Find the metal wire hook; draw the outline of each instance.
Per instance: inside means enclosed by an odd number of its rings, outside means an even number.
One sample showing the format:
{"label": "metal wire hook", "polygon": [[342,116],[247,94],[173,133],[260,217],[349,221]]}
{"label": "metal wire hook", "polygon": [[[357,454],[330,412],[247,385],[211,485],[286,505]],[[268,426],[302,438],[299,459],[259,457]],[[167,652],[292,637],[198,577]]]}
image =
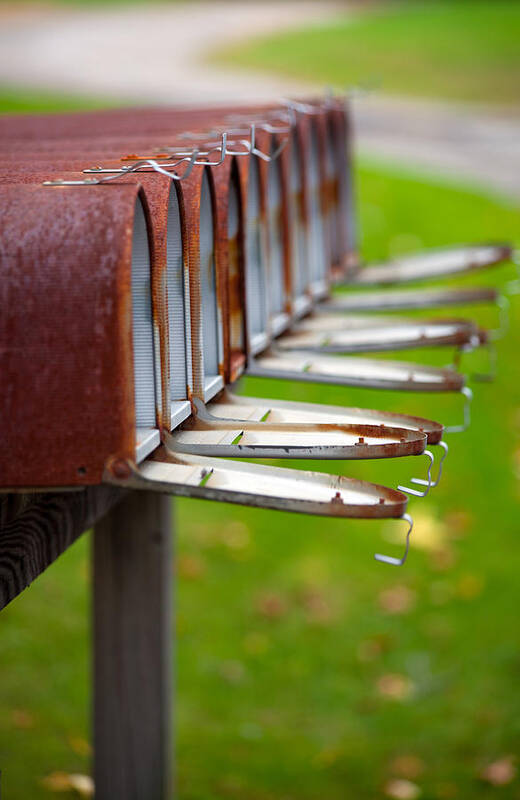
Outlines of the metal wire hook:
{"label": "metal wire hook", "polygon": [[[198,165],[218,166],[223,163],[227,154],[227,143],[228,131],[223,131],[220,136],[220,143],[214,144],[210,142],[206,143],[206,148],[204,151],[197,147],[197,158],[206,158],[215,152],[220,152],[220,158],[216,161],[207,160],[194,162]],[[177,148],[164,148],[164,151],[169,153],[174,156],[185,157],[189,157],[193,151],[193,150],[187,152],[180,150]]]}
{"label": "metal wire hook", "polygon": [[[166,176],[171,180],[182,180],[188,177],[196,163],[198,151],[195,147],[189,158],[183,157],[171,163],[159,163],[154,159],[140,159],[131,165],[118,168],[92,168],[83,170],[83,173],[114,173],[103,177],[90,179],[82,181],[45,181],[44,185],[88,185],[106,183],[120,178],[123,176],[146,169],[150,169]],[[175,168],[188,161],[188,165],[182,175],[178,175],[176,172],[165,169],[165,167]]]}
{"label": "metal wire hook", "polygon": [[317,115],[321,113],[322,109],[321,104],[317,106],[314,106],[310,104],[292,100],[286,98],[282,98],[281,102],[285,104],[289,108],[296,112],[308,115]]}
{"label": "metal wire hook", "polygon": [[466,431],[469,427],[471,423],[471,404],[473,397],[473,391],[468,387],[464,387],[459,391],[465,398],[463,414],[463,423],[459,425],[447,426],[445,428],[445,433],[458,433]]}
{"label": "metal wire hook", "polygon": [[375,552],[374,557],[377,561],[395,566],[402,566],[406,561],[409,550],[410,536],[413,529],[413,519],[408,513],[404,513],[400,518],[408,523],[408,529],[406,535],[405,551],[402,557],[398,558]]}
{"label": "metal wire hook", "polygon": [[[448,445],[443,441],[439,441],[436,446],[440,447],[444,451],[438,463],[438,470],[436,479],[431,482],[431,486],[428,488],[433,488],[437,487],[440,481],[442,474],[444,461],[449,451]],[[409,482],[419,485],[428,485],[428,481],[424,479],[418,478],[411,478]]]}
{"label": "metal wire hook", "polygon": [[426,490],[422,491],[400,485],[397,488],[401,491],[414,496],[421,497],[425,497],[429,492],[432,485],[431,471],[434,463],[434,457],[432,452],[426,449],[421,455],[426,455],[429,459],[429,463],[427,473],[427,480],[416,478],[412,478],[410,482],[426,486]]}

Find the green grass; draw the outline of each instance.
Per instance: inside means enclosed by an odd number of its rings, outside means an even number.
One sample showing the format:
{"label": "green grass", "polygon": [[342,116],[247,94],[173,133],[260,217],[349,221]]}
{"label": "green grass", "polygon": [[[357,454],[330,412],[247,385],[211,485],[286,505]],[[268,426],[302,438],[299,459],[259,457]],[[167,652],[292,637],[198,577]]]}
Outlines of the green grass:
{"label": "green grass", "polygon": [[382,3],[370,12],[342,18],[329,24],[246,41],[219,53],[218,60],[240,67],[261,69],[338,87],[369,83],[379,85],[384,92],[478,102],[518,105],[520,78],[520,4],[505,0],[468,2]]}
{"label": "green grass", "polygon": [[[495,385],[477,385],[471,432],[451,439],[444,480],[428,499],[409,503],[418,527],[407,565],[401,571],[374,562],[374,551],[401,552],[386,537],[394,531],[402,538],[402,523],[332,521],[186,500],[178,501],[177,684],[178,797],[182,800],[371,800],[384,796],[382,787],[396,771],[395,757],[411,754],[422,771],[414,779],[426,800],[520,798],[519,779],[497,790],[478,779],[483,765],[519,750],[520,724],[518,606],[520,602],[518,524],[520,429],[520,316],[515,302],[511,334],[499,344],[499,374]],[[0,615],[0,760],[5,797],[14,800],[50,797],[39,781],[53,771],[88,772],[89,760],[83,752],[88,734],[88,619],[89,597],[88,539],[86,535]],[[365,256],[378,257],[411,243],[429,245],[474,239],[519,237],[519,210],[471,192],[392,173],[365,163],[358,172]],[[459,410],[455,399],[300,385],[249,379],[243,388],[260,395],[413,411],[453,421]],[[392,484],[424,469],[423,458],[400,461],[312,465]],[[376,687],[383,676],[401,674],[413,695],[394,700],[383,697]],[[396,589],[411,605],[405,613],[388,614],[386,589]],[[479,277],[481,283],[500,282],[512,276],[510,266]],[[490,322],[493,312],[470,310]],[[441,363],[450,357],[446,351],[434,357]]]}
{"label": "green grass", "polygon": [[43,113],[87,110],[107,107],[116,103],[105,100],[88,97],[82,98],[74,95],[70,96],[62,93],[43,92],[39,89],[18,88],[0,85],[0,113],[10,114],[21,113]]}

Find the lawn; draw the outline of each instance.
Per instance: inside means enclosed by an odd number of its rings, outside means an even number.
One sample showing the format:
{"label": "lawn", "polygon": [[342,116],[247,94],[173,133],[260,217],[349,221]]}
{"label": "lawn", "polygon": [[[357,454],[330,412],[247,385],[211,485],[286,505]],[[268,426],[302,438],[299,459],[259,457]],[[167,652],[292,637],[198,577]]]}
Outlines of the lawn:
{"label": "lawn", "polygon": [[43,113],[87,110],[106,107],[115,103],[106,100],[87,97],[82,98],[74,95],[69,96],[63,93],[43,92],[39,89],[31,89],[6,86],[0,84],[0,112],[12,114],[17,113]]}
{"label": "lawn", "polygon": [[[496,775],[512,773],[520,735],[519,632],[515,611],[520,603],[518,524],[520,450],[519,311],[515,303],[511,335],[499,344],[499,375],[494,385],[477,385],[471,432],[451,438],[444,480],[428,499],[409,503],[417,525],[409,560],[402,570],[375,563],[374,550],[401,552],[403,523],[331,521],[187,500],[177,501],[177,745],[178,797],[182,800],[368,800],[388,796],[389,780],[404,779],[419,787],[425,799],[519,800],[519,779],[497,788]],[[89,536],[85,536],[0,615],[0,761],[5,797],[14,800],[52,797],[41,780],[55,772],[89,772]],[[518,237],[520,210],[471,192],[394,173],[364,162],[357,173],[365,255],[372,259],[407,244],[428,245],[477,239]],[[461,411],[456,400],[292,384],[249,379],[242,390],[260,395],[413,411],[453,421]],[[391,484],[423,469],[423,458],[403,461],[316,465]],[[479,282],[502,282],[513,275],[511,266],[480,277]],[[393,783],[394,790],[413,792],[394,796],[415,797],[413,786]],[[493,311],[473,311],[492,323]],[[482,772],[497,760],[503,771]],[[427,355],[443,364],[449,353]]]}
{"label": "lawn", "polygon": [[463,0],[441,0],[434,2],[383,3],[364,13],[348,14],[331,23],[240,43],[218,53],[215,57],[228,65],[266,70],[340,88],[360,84],[374,84],[389,93],[518,106],[520,102],[520,4],[506,0],[491,2]]}

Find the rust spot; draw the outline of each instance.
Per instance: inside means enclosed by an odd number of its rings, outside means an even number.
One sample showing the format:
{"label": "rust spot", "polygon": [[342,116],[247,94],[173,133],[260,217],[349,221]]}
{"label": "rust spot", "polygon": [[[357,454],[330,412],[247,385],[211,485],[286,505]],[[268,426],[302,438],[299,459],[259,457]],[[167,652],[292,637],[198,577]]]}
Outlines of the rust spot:
{"label": "rust spot", "polygon": [[116,478],[123,480],[128,479],[131,474],[131,470],[127,462],[120,459],[117,459],[107,466],[109,470]]}
{"label": "rust spot", "polygon": [[343,504],[344,502],[339,491],[337,491],[331,501],[332,504]]}

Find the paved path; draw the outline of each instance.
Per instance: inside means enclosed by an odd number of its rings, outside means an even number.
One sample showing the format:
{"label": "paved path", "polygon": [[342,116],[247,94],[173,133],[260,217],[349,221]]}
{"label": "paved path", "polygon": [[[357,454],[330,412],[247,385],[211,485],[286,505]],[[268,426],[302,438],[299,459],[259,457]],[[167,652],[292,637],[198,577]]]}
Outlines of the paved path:
{"label": "paved path", "polygon": [[[228,1],[149,6],[70,8],[62,7],[25,11],[18,5],[0,6],[0,83],[45,88],[152,103],[268,100],[317,88],[296,81],[210,66],[204,60],[209,49],[253,35],[326,20],[345,10],[345,3],[326,0],[318,3],[307,0],[232,2]],[[355,101],[356,129],[359,149],[387,160],[405,162],[408,167],[419,167],[439,175],[470,181],[520,199],[520,111],[518,116],[433,103],[372,96]]]}

